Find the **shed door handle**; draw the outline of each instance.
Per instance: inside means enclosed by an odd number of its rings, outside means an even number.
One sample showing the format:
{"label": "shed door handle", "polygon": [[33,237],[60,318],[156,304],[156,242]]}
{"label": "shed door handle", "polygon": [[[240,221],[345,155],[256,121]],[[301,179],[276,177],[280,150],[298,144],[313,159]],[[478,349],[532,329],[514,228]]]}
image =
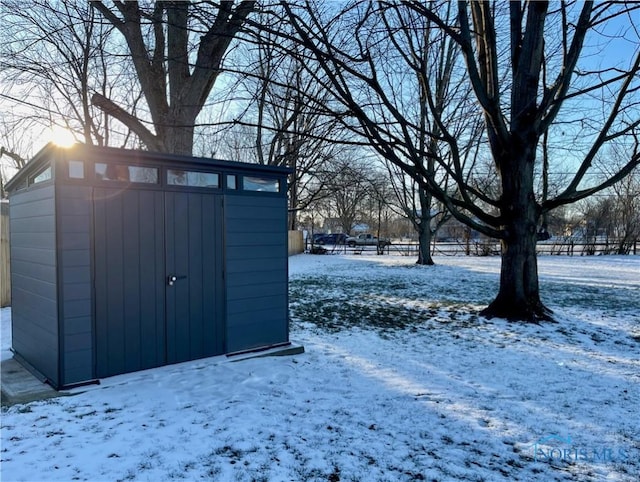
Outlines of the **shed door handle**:
{"label": "shed door handle", "polygon": [[186,279],[187,277],[188,276],[183,276],[169,275],[167,278],[167,283],[169,286],[173,286],[176,281],[180,279]]}

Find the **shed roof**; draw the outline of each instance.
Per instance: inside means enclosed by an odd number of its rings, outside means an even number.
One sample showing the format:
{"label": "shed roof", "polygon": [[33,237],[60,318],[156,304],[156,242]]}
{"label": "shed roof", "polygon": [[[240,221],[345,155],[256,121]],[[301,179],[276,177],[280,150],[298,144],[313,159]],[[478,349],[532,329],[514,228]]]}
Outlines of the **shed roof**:
{"label": "shed roof", "polygon": [[109,147],[93,146],[78,143],[70,147],[61,147],[49,142],[17,173],[7,182],[5,187],[8,192],[15,190],[26,179],[44,164],[54,158],[63,157],[68,159],[73,158],[81,159],[89,157],[95,160],[124,160],[135,163],[176,164],[183,164],[197,165],[241,172],[245,171],[258,172],[281,176],[285,176],[293,171],[288,167],[246,163],[201,157],[195,157],[165,153]]}

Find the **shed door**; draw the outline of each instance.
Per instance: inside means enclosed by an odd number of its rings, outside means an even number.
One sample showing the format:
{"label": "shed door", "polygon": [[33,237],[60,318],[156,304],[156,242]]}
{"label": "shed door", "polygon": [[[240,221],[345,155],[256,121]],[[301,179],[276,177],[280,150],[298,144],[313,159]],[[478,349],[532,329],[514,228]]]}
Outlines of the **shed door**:
{"label": "shed door", "polygon": [[165,297],[164,203],[162,192],[152,190],[96,188],[94,192],[94,253],[96,377],[103,377],[160,366],[166,363]]}
{"label": "shed door", "polygon": [[96,377],[104,377],[224,353],[222,270],[222,211],[220,195],[132,189],[95,188],[94,193],[94,251],[96,334]]}
{"label": "shed door", "polygon": [[224,353],[223,305],[224,299],[222,272],[223,255],[222,242],[222,201],[219,195],[182,192],[166,192],[165,197],[166,227],[166,301],[167,363],[175,363]]}

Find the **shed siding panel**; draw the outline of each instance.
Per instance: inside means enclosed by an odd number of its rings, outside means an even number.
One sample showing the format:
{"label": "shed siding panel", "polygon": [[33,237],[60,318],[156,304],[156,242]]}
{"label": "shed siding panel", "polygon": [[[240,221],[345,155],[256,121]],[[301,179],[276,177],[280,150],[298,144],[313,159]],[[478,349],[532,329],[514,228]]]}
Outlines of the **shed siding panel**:
{"label": "shed siding panel", "polygon": [[13,289],[12,324],[12,344],[15,351],[24,358],[54,384],[58,386],[58,363],[59,357],[58,342],[57,295],[54,185],[50,185],[15,193],[11,196],[10,205],[11,258],[12,272],[11,280]]}
{"label": "shed siding panel", "polygon": [[55,212],[55,206],[53,201],[54,195],[54,185],[50,185],[40,188],[35,188],[25,191],[20,191],[12,195],[10,206],[10,213],[16,219],[35,218],[45,216],[53,216]]}
{"label": "shed siding panel", "polygon": [[60,294],[64,358],[63,359],[63,383],[67,385],[83,382],[95,378],[93,371],[93,331],[92,314],[91,243],[92,227],[91,223],[92,201],[91,188],[85,186],[63,185],[58,188],[58,229],[61,290]]}
{"label": "shed siding panel", "polygon": [[17,232],[24,233],[35,233],[44,234],[54,232],[54,217],[50,215],[45,216],[38,216],[26,218],[16,219],[12,222],[12,226],[16,229]]}
{"label": "shed siding panel", "polygon": [[260,289],[264,296],[272,296],[276,297],[281,296],[286,296],[287,290],[288,288],[285,282],[276,283],[275,282],[266,284],[260,288],[260,283],[251,283],[242,285],[242,284],[234,286],[233,295],[227,296],[228,304],[238,300],[243,300],[246,304],[246,300],[250,300],[255,297],[255,289]]}
{"label": "shed siding panel", "polygon": [[[270,258],[258,259],[230,259],[227,265],[227,269],[229,272],[238,273],[272,272],[279,271],[286,259],[286,257],[278,256],[274,254],[274,256]],[[264,247],[256,248],[264,251]],[[282,251],[279,247],[277,251]]]}
{"label": "shed siding panel", "polygon": [[[49,269],[42,269],[30,273],[30,276],[23,276],[14,272],[15,273],[12,278],[12,285],[15,290],[32,295],[36,298],[40,299],[40,304],[54,301],[57,295],[56,284],[49,281],[45,281],[44,275],[49,273]],[[51,307],[52,306],[47,306],[47,312]],[[55,302],[52,307],[55,311]],[[42,273],[42,277],[37,276]],[[18,269],[22,268],[19,264]],[[35,305],[39,305],[37,301]]]}
{"label": "shed siding panel", "polygon": [[11,248],[11,259],[25,261],[47,265],[50,266],[53,252],[49,249],[36,249],[12,245]]}
{"label": "shed siding panel", "polygon": [[88,249],[80,249],[74,250],[70,249],[64,251],[61,261],[61,265],[63,269],[74,267],[83,267],[90,266],[90,261],[91,251]]}
{"label": "shed siding panel", "polygon": [[[281,247],[283,238],[286,239],[282,234],[274,232],[269,232],[257,233],[254,229],[250,232],[238,232],[226,231],[227,237],[227,247],[242,247],[246,254],[250,254],[253,249],[257,249],[261,247],[271,247],[275,250]],[[255,239],[256,236],[260,236],[260,239]]]}
{"label": "shed siding panel", "polygon": [[[268,317],[269,312],[256,312],[253,317],[253,321],[248,323],[236,323],[228,328],[228,336],[232,339],[243,339],[242,345],[238,345],[236,352],[254,347],[267,346],[288,341],[288,332],[286,327],[282,325],[282,321],[279,314],[273,317]],[[269,331],[265,332],[265,326],[269,327]],[[234,352],[233,346],[229,351]]]}
{"label": "shed siding panel", "polygon": [[256,309],[251,305],[254,303],[261,307],[261,311],[280,310],[285,307],[285,302],[282,296],[268,295],[270,296],[254,297],[252,299],[252,303],[247,303],[246,299],[242,299],[229,301],[227,308],[227,313],[230,315],[237,315],[243,313],[255,313]]}
{"label": "shed siding panel", "polygon": [[[260,332],[265,324],[277,323],[280,320],[279,315],[279,310],[267,307],[264,309],[260,309],[248,310],[234,314],[234,328],[241,332],[245,327],[252,326],[260,326]],[[276,340],[272,342],[280,342],[286,340]],[[283,302],[281,309],[284,309],[284,304]],[[277,330],[276,326],[271,327]],[[262,333],[256,335],[262,336]],[[246,336],[250,336],[248,332]]]}
{"label": "shed siding panel", "polygon": [[[273,249],[253,249],[249,250],[242,246],[227,246],[227,255],[229,259],[249,259],[254,260],[265,259],[269,259],[273,257]],[[261,243],[260,248],[264,245]]]}
{"label": "shed siding panel", "polygon": [[164,297],[165,293],[163,195],[160,191],[136,189],[124,190],[106,189],[95,189],[95,248],[96,376],[103,377],[165,365]]}
{"label": "shed siding panel", "polygon": [[280,343],[288,341],[287,276],[287,242],[286,219],[287,215],[286,198],[266,195],[247,195],[243,196],[226,196],[225,203],[227,333],[227,351],[232,352]]}
{"label": "shed siding panel", "polygon": [[234,292],[233,288],[244,286],[263,285],[283,282],[280,272],[253,272],[251,276],[247,276],[247,274],[242,272],[232,273],[227,272],[226,274],[227,284],[226,282],[227,290],[227,300],[231,295],[232,297]]}
{"label": "shed siding panel", "polygon": [[[23,327],[23,332],[27,332],[32,329],[39,331],[46,332],[52,336],[57,337],[57,329],[56,304],[55,300],[48,299],[35,294],[30,290],[25,290],[16,286],[12,294],[15,306],[12,307],[12,315],[13,329],[16,329],[15,317],[20,316],[24,319],[29,320],[28,326]],[[17,340],[13,337],[14,348]]]}
{"label": "shed siding panel", "polygon": [[69,317],[66,319],[65,330],[65,334],[68,335],[78,334],[85,333],[87,325],[91,325],[92,321],[92,317],[83,317],[73,318]]}
{"label": "shed siding panel", "polygon": [[262,217],[259,217],[253,220],[241,219],[229,219],[226,226],[227,230],[237,233],[249,233],[262,232],[269,233],[273,232],[273,227],[279,223],[281,219],[266,219]]}
{"label": "shed siding panel", "polygon": [[[59,216],[61,231],[65,233],[82,233],[86,234],[86,226],[90,225],[90,215],[79,215],[75,216],[71,215],[65,215],[63,216]],[[66,205],[63,210],[66,212]]]}
{"label": "shed siding panel", "polygon": [[[70,380],[86,381],[93,378],[93,369],[91,364],[86,364],[85,361],[90,358],[91,358],[92,354],[91,350],[86,350],[70,351],[68,349],[65,355],[65,360],[68,366],[65,370],[65,376]],[[67,384],[70,384],[74,382],[68,381]]]}
{"label": "shed siding panel", "polygon": [[[37,249],[50,250],[50,255],[54,260],[54,266],[55,264],[55,249],[50,249],[55,246],[55,232],[45,233],[29,233],[11,232],[11,243],[22,248]],[[12,229],[13,222],[9,228]]]}
{"label": "shed siding panel", "polygon": [[[67,379],[72,380],[89,380],[94,377],[92,365],[87,365],[79,364],[77,369],[69,368],[65,369],[65,375]],[[92,350],[86,350],[77,353],[74,357],[79,357],[83,359],[89,359],[92,355]]]}
{"label": "shed siding panel", "polygon": [[55,279],[56,274],[55,267],[43,262],[32,262],[28,260],[16,259],[15,262],[14,271],[21,277],[29,279],[33,279],[49,283]]}
{"label": "shed siding panel", "polygon": [[[48,379],[57,385],[57,371],[56,369],[58,361],[57,350],[53,349],[43,350],[43,346],[50,346],[52,335],[50,332],[38,330],[28,326],[29,318],[24,318],[21,312],[14,315],[12,313],[12,322],[15,328],[12,328],[12,343],[13,349]],[[49,321],[57,322],[57,318],[53,318]]]}
{"label": "shed siding panel", "polygon": [[90,302],[91,298],[91,286],[86,283],[65,283],[63,287],[64,292],[63,296],[66,303],[70,301],[86,301]]}

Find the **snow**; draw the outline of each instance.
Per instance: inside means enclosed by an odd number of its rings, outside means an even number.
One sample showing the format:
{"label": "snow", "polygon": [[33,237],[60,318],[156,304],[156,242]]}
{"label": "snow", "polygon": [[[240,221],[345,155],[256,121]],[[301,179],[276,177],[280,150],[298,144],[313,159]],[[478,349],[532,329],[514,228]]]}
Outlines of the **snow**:
{"label": "snow", "polygon": [[[2,481],[65,480],[259,480],[282,481],[318,480],[559,481],[638,481],[640,475],[640,257],[540,257],[539,268],[543,299],[554,310],[557,323],[527,324],[480,318],[476,312],[496,295],[500,258],[436,257],[436,267],[414,266],[413,258],[397,256],[323,256],[301,255],[290,258],[291,337],[307,349],[303,355],[254,359],[222,364],[217,357],[106,379],[98,386],[71,391],[74,395],[2,409]],[[10,309],[2,309],[2,358],[8,354]]]}

